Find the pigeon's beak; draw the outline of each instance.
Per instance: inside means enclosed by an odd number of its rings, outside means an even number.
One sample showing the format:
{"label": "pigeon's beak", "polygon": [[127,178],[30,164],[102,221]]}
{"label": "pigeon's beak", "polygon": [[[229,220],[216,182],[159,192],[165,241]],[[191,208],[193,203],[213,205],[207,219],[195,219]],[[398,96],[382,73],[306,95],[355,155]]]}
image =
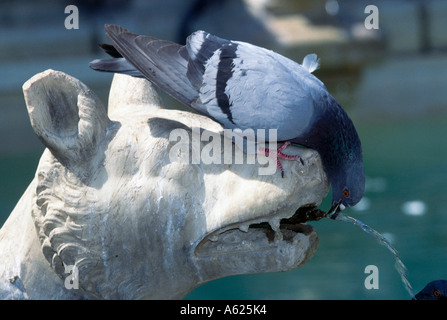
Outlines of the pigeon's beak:
{"label": "pigeon's beak", "polygon": [[330,218],[335,220],[340,212],[345,209],[345,206],[343,205],[341,200],[337,201],[334,201],[328,213],[327,214]]}

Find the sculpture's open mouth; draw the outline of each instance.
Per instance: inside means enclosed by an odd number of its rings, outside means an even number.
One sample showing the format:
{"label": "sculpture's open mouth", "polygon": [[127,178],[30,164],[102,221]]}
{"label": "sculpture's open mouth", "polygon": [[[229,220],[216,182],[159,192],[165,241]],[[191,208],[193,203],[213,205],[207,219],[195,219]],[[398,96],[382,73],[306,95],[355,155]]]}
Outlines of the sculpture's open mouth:
{"label": "sculpture's open mouth", "polygon": [[258,219],[251,221],[246,221],[239,223],[226,226],[216,230],[205,236],[196,247],[195,252],[196,256],[215,256],[221,254],[240,252],[259,251],[283,241],[288,243],[292,243],[296,241],[297,235],[301,234],[308,235],[314,232],[314,228],[310,225],[305,224],[306,221],[318,220],[326,216],[326,213],[316,208],[315,204],[309,204],[298,209],[292,217],[288,218],[278,218],[281,214]]}

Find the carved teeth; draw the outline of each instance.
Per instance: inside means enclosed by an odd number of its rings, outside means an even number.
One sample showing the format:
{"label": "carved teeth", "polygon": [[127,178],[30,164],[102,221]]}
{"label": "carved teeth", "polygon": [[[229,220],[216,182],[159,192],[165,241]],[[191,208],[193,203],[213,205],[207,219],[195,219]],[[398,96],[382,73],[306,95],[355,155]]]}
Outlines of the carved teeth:
{"label": "carved teeth", "polygon": [[272,229],[275,233],[274,241],[281,241],[283,238],[283,236],[281,232],[280,231],[280,219],[272,219],[268,222]]}
{"label": "carved teeth", "polygon": [[275,232],[279,232],[280,220],[278,219],[272,219],[268,221],[270,222],[269,223],[271,227]]}
{"label": "carved teeth", "polygon": [[249,226],[249,224],[243,224],[245,225],[241,225],[238,227],[240,231],[247,232],[248,232]]}
{"label": "carved teeth", "polygon": [[211,241],[214,242],[218,241],[218,236],[216,235],[212,235],[207,238]]}

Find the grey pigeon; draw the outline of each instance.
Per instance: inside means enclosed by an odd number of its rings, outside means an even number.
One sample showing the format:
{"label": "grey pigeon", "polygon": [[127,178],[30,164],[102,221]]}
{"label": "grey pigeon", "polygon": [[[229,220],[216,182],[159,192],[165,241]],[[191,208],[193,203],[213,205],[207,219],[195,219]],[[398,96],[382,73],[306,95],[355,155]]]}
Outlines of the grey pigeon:
{"label": "grey pigeon", "polygon": [[415,295],[414,300],[447,300],[447,280],[436,280],[427,284],[419,293]]}
{"label": "grey pigeon", "polygon": [[226,40],[202,31],[196,31],[189,36],[184,46],[171,42],[133,33],[119,26],[113,25],[105,25],[106,34],[114,45],[103,45],[103,49],[115,58],[91,61],[90,67],[99,71],[123,73],[136,77],[143,77],[155,84],[180,102],[213,119],[228,129],[276,129],[278,141],[287,142],[276,151],[278,156],[285,159],[296,159],[281,152],[287,144],[294,143],[314,149],[320,154],[323,165],[332,187],[332,206],[328,214],[335,218],[340,211],[359,202],[364,192],[365,180],[360,139],[351,120],[342,108],[327,90],[324,84],[311,73],[318,68],[319,63],[316,54],[308,54],[301,65],[275,52],[244,42]]}

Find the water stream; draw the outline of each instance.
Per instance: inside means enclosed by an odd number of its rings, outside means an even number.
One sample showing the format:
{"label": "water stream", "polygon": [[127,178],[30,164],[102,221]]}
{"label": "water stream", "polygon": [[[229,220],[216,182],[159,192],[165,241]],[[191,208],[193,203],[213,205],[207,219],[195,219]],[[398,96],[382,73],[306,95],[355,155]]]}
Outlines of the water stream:
{"label": "water stream", "polygon": [[385,246],[393,255],[395,259],[395,267],[400,276],[402,282],[406,290],[409,294],[412,299],[415,297],[412,291],[412,287],[408,280],[407,275],[407,269],[400,257],[399,253],[383,235],[377,231],[361,221],[348,215],[344,214],[340,212],[334,216],[335,209],[333,213],[328,214],[328,217],[334,218],[335,220],[349,222],[361,228],[362,230],[376,238],[376,239],[380,244]]}

